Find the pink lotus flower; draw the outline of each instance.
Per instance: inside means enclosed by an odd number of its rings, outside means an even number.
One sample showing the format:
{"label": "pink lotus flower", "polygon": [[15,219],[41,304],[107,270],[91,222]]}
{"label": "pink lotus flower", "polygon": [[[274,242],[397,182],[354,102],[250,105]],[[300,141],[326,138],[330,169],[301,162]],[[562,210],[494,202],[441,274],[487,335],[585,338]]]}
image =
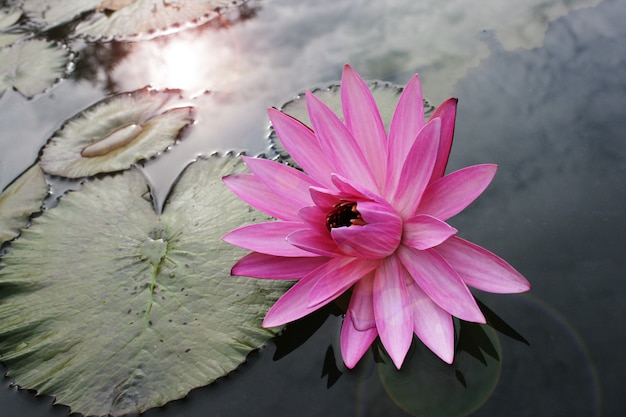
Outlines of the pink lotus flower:
{"label": "pink lotus flower", "polygon": [[526,279],[502,259],[482,248],[456,236],[457,230],[444,222],[465,208],[484,191],[495,175],[497,165],[487,164],[471,166],[444,176],[452,140],[456,113],[456,98],[445,101],[425,124],[420,80],[415,74],[402,93],[387,134],[374,100],[366,84],[352,68],[346,65],[342,76],[341,93],[344,123],[312,93],[306,92],[306,103],[313,129],[273,108],[268,109],[270,119],[283,145],[304,172],[270,160],[243,157],[252,174],[227,175],[223,181],[238,196],[252,206],[280,220],[243,226],[223,236],[225,241],[252,251],[233,267],[232,274],[261,278],[299,280],[267,313],[263,326],[273,327],[296,320],[327,304],[351,288],[352,293],[341,331],[341,350],[346,366],[353,368],[378,335],[397,368],[403,363],[414,334],[446,363],[453,363],[454,333],[452,315],[467,321],[484,323],[485,319],[467,286],[494,293],[524,292],[531,287]]}

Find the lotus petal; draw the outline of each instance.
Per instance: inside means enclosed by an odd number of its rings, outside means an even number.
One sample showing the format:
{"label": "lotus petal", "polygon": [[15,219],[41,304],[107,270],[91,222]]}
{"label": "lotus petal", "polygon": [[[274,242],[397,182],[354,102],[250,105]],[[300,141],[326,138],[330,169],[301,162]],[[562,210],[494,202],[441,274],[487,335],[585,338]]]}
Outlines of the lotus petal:
{"label": "lotus petal", "polygon": [[180,92],[176,90],[157,91],[144,88],[130,93],[122,93],[94,104],[71,119],[53,136],[45,147],[41,159],[41,164],[44,171],[49,174],[72,178],[89,176],[104,172],[112,172],[127,169],[135,162],[152,157],[174,144],[182,129],[193,121],[193,108],[182,104],[178,101]]}
{"label": "lotus petal", "polygon": [[[395,109],[398,103],[400,96],[404,88],[391,83],[379,81],[370,81],[366,83],[372,93],[381,115],[381,118],[386,130],[388,130]],[[336,114],[343,119],[341,100],[340,84],[334,83],[325,87],[310,89],[311,93],[318,97]],[[302,92],[292,99],[283,103],[278,109],[308,126],[311,127],[304,97],[306,93]],[[298,167],[298,164],[282,144],[280,136],[279,138],[272,129],[269,136],[272,147],[280,156],[284,160],[290,164]],[[424,110],[427,120],[434,111],[434,106],[424,99],[423,103]],[[295,158],[299,160],[302,158]]]}
{"label": "lotus petal", "polygon": [[85,183],[82,189],[62,197],[57,207],[46,211],[15,241],[3,257],[0,273],[0,351],[10,377],[21,387],[55,396],[57,402],[70,405],[72,410],[88,415],[139,413],[186,395],[193,388],[205,385],[233,370],[244,361],[248,352],[262,345],[275,334],[275,329],[262,329],[261,324],[265,311],[291,286],[290,282],[229,276],[231,265],[245,253],[221,241],[220,237],[228,230],[251,221],[261,214],[251,210],[222,184],[221,177],[227,173],[244,170],[242,159],[213,157],[190,164],[178,180],[161,215],[156,214],[151,203],[142,197],[148,190],[143,175],[135,169]]}
{"label": "lotus petal", "polygon": [[[302,167],[303,171],[261,159],[246,159],[255,180],[262,185],[261,193],[250,187],[233,189],[240,198],[265,212],[298,213],[298,220],[248,226],[225,235],[225,241],[253,251],[260,262],[251,269],[258,277],[271,278],[271,261],[262,254],[301,259],[321,257],[325,263],[302,278],[268,313],[263,325],[282,324],[298,319],[344,294],[350,299],[342,332],[341,348],[347,367],[353,367],[377,335],[398,370],[403,366],[415,333],[443,362],[452,363],[454,355],[454,336],[452,316],[470,322],[486,323],[486,319],[467,285],[493,292],[516,292],[530,289],[527,281],[503,260],[475,245],[453,238],[458,231],[444,221],[461,211],[483,192],[495,172],[495,165],[487,164],[467,168],[443,177],[453,138],[457,99],[449,99],[434,111],[428,122],[424,124],[424,105],[419,76],[413,76],[399,100],[387,135],[386,117],[380,115],[374,94],[353,68],[346,64],[342,77],[341,108],[345,121],[335,108],[337,102],[326,103],[312,91],[305,92],[307,119],[301,114],[289,115],[272,108],[269,113],[279,136],[286,136],[286,149],[296,149],[299,142],[304,148],[293,154],[293,165]],[[293,259],[277,270],[277,279],[296,278]],[[316,264],[307,260],[300,270],[307,271]],[[318,156],[322,162],[319,167],[314,165]],[[506,278],[497,280],[503,272]]]}

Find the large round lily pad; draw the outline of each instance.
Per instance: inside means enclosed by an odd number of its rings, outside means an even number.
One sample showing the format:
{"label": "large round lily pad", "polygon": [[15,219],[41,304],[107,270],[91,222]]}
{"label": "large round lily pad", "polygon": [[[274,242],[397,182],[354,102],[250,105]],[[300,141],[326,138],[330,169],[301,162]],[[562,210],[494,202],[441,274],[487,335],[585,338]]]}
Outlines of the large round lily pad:
{"label": "large round lily pad", "polygon": [[35,164],[21,175],[0,193],[0,244],[18,236],[21,228],[25,227],[28,223],[31,215],[40,210],[44,199],[48,195],[49,188],[39,165]]}
{"label": "large round lily pad", "polygon": [[192,388],[205,385],[226,374],[243,362],[250,351],[263,345],[275,332],[260,327],[265,313],[290,284],[284,281],[262,280],[230,276],[230,268],[245,252],[220,241],[224,233],[244,223],[265,220],[263,214],[252,210],[223,186],[221,176],[243,169],[239,157],[211,158],[190,164],[176,184],[161,215],[155,215],[143,175],[135,169],[84,184],[83,189],[64,196],[56,208],[44,212],[14,243],[2,260],[4,265],[0,270],[0,353],[17,385],[56,397],[57,401],[87,415],[121,414],[142,411],[185,396]]}
{"label": "large round lily pad", "polygon": [[181,104],[180,90],[153,90],[144,88],[128,93],[118,94],[96,103],[71,119],[53,136],[45,147],[41,159],[41,166],[46,173],[71,178],[89,176],[104,172],[112,172],[127,169],[134,163],[140,160],[149,158],[166,149],[175,142],[183,128],[193,122],[193,108]]}

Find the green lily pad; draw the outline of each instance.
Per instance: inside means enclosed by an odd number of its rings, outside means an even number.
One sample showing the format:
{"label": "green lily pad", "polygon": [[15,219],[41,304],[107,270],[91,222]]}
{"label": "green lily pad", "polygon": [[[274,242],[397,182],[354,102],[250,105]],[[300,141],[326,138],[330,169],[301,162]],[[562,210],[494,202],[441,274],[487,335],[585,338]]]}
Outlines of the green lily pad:
{"label": "green lily pad", "polygon": [[[369,81],[368,85],[376,102],[378,108],[381,113],[381,118],[387,131],[399,99],[404,87],[381,81]],[[340,83],[334,83],[324,87],[313,88],[310,91],[319,98],[343,120],[340,93]],[[279,110],[293,117],[310,127],[310,122],[306,105],[305,97],[305,93],[300,93],[294,98],[284,103],[278,107]],[[293,161],[283,146],[275,132],[271,129],[269,135],[269,140],[271,144],[271,148],[285,161],[291,164],[295,165],[295,161]],[[435,107],[426,100],[424,100],[424,105],[425,117],[429,118]]]}
{"label": "green lily pad", "polygon": [[101,0],[56,1],[44,0],[23,0],[21,6],[28,18],[43,30],[46,30],[58,25],[69,22],[80,15],[96,8]]}
{"label": "green lily pad", "polygon": [[157,35],[176,26],[178,31],[182,28],[195,26],[217,15],[216,10],[234,3],[230,0],[178,0],[165,2],[161,0],[136,0],[132,1],[106,0],[101,2],[96,13],[92,17],[77,26],[76,32],[93,38],[110,37],[125,37],[134,36]]}
{"label": "green lily pad", "polygon": [[10,29],[19,19],[21,15],[21,12],[15,11],[4,11],[0,10],[0,48],[4,47],[13,43],[24,36],[23,34],[15,33],[7,33],[7,29]]}
{"label": "green lily pad", "polygon": [[260,327],[266,311],[289,286],[289,282],[230,276],[230,267],[246,252],[220,241],[223,234],[243,224],[266,219],[262,213],[253,211],[222,184],[221,176],[244,170],[242,160],[231,156],[197,161],[188,166],[176,184],[161,215],[155,215],[143,175],[137,169],[85,183],[82,189],[64,196],[56,208],[45,211],[9,248],[0,271],[0,353],[17,385],[56,397],[56,401],[87,415],[121,414],[142,411],[185,396],[191,389],[208,384],[231,371],[243,362],[250,351],[263,345],[276,331]]}
{"label": "green lily pad", "polygon": [[130,36],[137,36],[143,38],[163,34],[172,29],[180,30],[185,27],[195,26],[217,15],[218,9],[237,3],[230,0],[91,0],[70,1],[25,0],[23,7],[31,19],[46,29],[69,22],[83,14],[89,12],[94,12],[76,26],[74,33],[87,36],[92,39],[109,38],[119,38],[126,39]]}
{"label": "green lily pad", "polygon": [[152,157],[165,150],[175,142],[183,128],[193,122],[193,107],[181,105],[179,90],[168,90],[158,91],[145,88],[129,93],[124,93],[116,95],[94,104],[71,119],[53,136],[43,150],[41,165],[45,172],[54,175],[71,178],[76,178],[127,169],[135,162]]}
{"label": "green lily pad", "polygon": [[0,95],[7,89],[13,87],[28,99],[42,92],[62,77],[65,73],[67,64],[71,58],[71,54],[68,49],[56,43],[35,39],[15,43],[0,50]]}
{"label": "green lily pad", "polygon": [[0,194],[0,244],[10,240],[18,236],[21,228],[27,226],[31,215],[36,212],[40,211],[44,199],[48,193],[48,185],[38,164],[35,164],[21,175]]}
{"label": "green lily pad", "polygon": [[3,31],[15,24],[19,19],[21,15],[21,12],[16,10],[0,10],[0,31]]}

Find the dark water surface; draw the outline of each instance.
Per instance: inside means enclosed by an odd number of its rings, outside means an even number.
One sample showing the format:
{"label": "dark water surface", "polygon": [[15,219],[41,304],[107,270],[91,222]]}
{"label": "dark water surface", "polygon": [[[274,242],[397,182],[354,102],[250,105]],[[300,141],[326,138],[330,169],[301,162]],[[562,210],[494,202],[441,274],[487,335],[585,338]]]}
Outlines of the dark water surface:
{"label": "dark water surface", "polygon": [[[246,149],[252,154],[267,151],[265,107],[276,105],[308,87],[339,79],[343,63],[350,63],[366,78],[387,80],[404,84],[415,71],[422,75],[426,95],[436,104],[451,95],[459,98],[457,126],[449,170],[487,161],[500,165],[492,186],[471,207],[451,221],[464,237],[497,253],[521,271],[534,286],[529,294],[509,296],[482,294],[477,295],[530,342],[529,346],[502,335],[502,375],[492,397],[473,416],[617,417],[625,415],[626,334],[622,320],[626,314],[626,109],[626,2],[618,0],[591,2],[587,8],[569,10],[566,2],[521,6],[521,11],[484,3],[488,20],[484,22],[458,0],[449,4],[381,6],[365,1],[318,1],[312,6],[303,1],[270,0],[251,2],[249,15],[238,15],[207,30],[186,31],[178,36],[193,47],[188,52],[202,68],[176,79],[192,65],[177,67],[169,80],[137,68],[165,46],[118,44],[83,47],[74,75],[31,101],[10,90],[0,98],[0,190],[36,159],[40,147],[64,120],[106,95],[150,85],[216,91],[196,98],[200,111],[197,128],[182,143],[147,166],[146,172],[159,188],[161,198],[184,164],[200,153]],[[371,359],[327,388],[329,376],[322,376],[327,347],[337,338],[339,319],[332,315],[306,343],[277,361],[273,360],[281,338],[254,354],[236,371],[212,385],[192,391],[189,397],[146,412],[145,416],[406,416],[385,394]],[[0,417],[67,416],[67,407],[51,406],[52,399],[17,390],[6,377],[0,387]]]}

